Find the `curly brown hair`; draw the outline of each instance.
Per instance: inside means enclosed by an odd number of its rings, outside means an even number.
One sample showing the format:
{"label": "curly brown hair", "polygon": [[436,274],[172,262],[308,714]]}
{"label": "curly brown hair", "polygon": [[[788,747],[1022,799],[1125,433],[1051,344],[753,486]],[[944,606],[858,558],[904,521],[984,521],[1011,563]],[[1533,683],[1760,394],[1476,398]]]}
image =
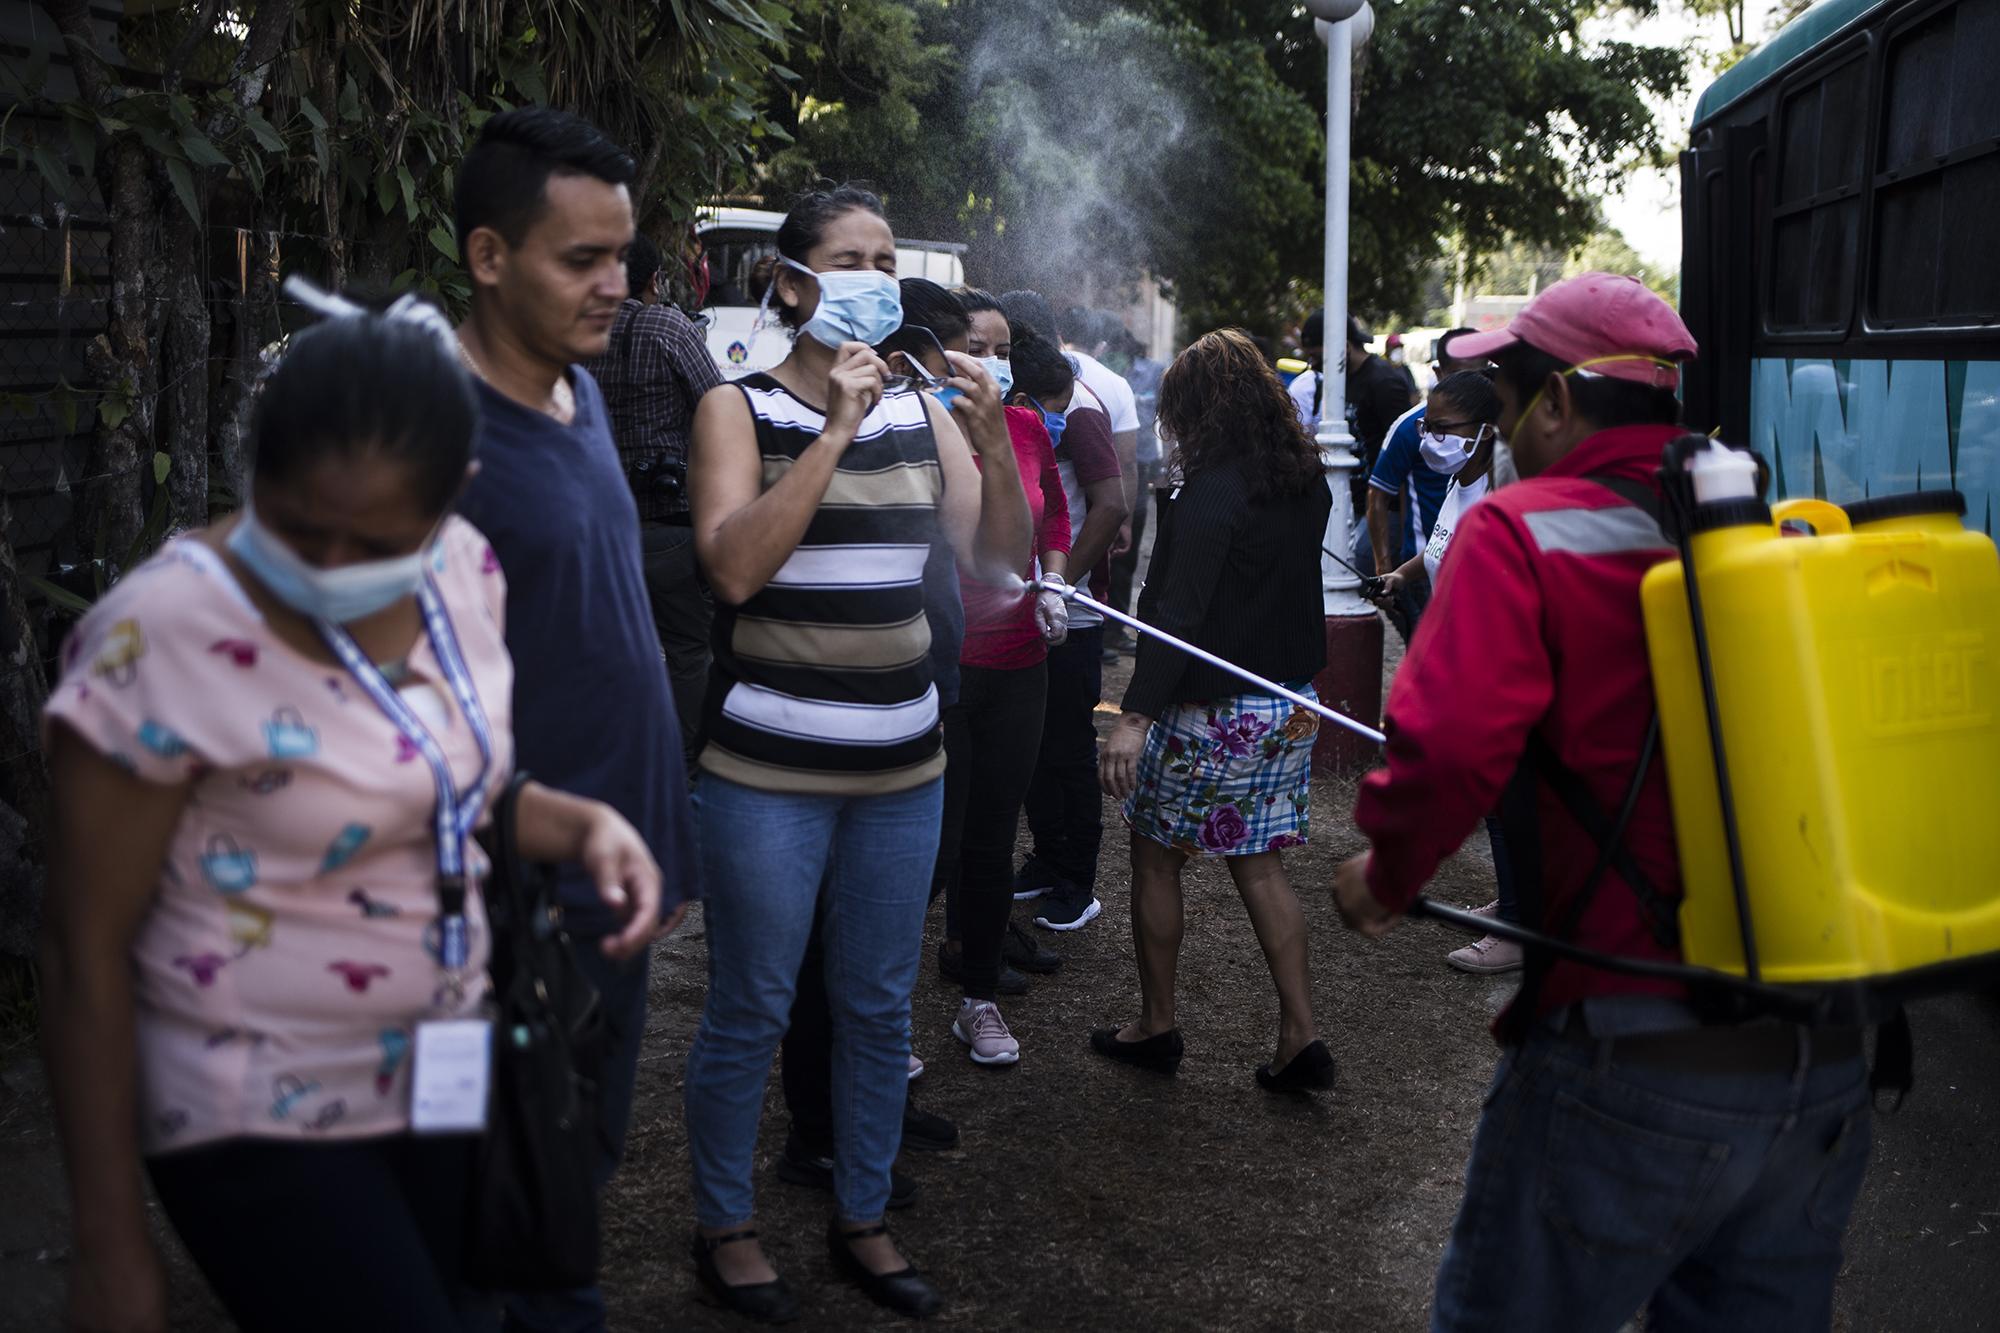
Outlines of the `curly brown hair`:
{"label": "curly brown hair", "polygon": [[1318,451],[1304,428],[1281,380],[1247,333],[1237,327],[1210,332],[1185,349],[1163,375],[1158,396],[1158,421],[1163,438],[1173,443],[1172,468],[1185,477],[1238,458],[1247,462],[1252,499],[1300,495],[1323,478],[1324,468]]}

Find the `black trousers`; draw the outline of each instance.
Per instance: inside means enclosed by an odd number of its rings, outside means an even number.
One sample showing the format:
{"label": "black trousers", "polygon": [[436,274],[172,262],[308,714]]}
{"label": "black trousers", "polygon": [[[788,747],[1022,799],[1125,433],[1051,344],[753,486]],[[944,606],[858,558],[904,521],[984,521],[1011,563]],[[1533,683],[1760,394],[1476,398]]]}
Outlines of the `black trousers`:
{"label": "black trousers", "polygon": [[1066,641],[1048,652],[1045,714],[1035,771],[1024,802],[1035,858],[1046,868],[1083,890],[1093,888],[1102,836],[1102,795],[1098,786],[1097,738],[1093,713],[1101,697],[1104,629],[1102,625],[1071,629]]}
{"label": "black trousers", "polygon": [[781,1046],[781,1082],[792,1129],[808,1152],[830,1158],[834,1153],[834,1127],[832,1105],[832,1017],[826,989],[822,935],[824,898],[822,894],[798,977],[788,1025]]}
{"label": "black trousers", "polygon": [[971,999],[995,1000],[1003,945],[1012,905],[1013,848],[1022,805],[1036,766],[1043,728],[1048,672],[1046,664],[1007,670],[962,666],[960,700],[946,711],[946,811],[954,806],[954,786],[960,823],[949,854],[942,839],[935,887],[941,881],[947,896],[947,937],[963,940],[963,994]]}
{"label": "black trousers", "polygon": [[644,524],[641,528],[642,569],[656,629],[664,653],[684,749],[690,765],[698,751],[708,678],[712,664],[711,631],[713,616],[712,596],[699,571],[691,527],[661,524]]}
{"label": "black trousers", "polygon": [[341,1142],[235,1139],[149,1159],[147,1169],[173,1227],[236,1324],[247,1333],[473,1333],[498,1327],[497,1301],[491,1294],[473,1292],[458,1280],[474,1139],[469,1136],[422,1138],[403,1134]]}
{"label": "black trousers", "polygon": [[1134,611],[1134,588],[1140,551],[1150,512],[1156,502],[1157,492],[1152,488],[1149,469],[1142,469],[1140,492],[1133,507],[1131,520],[1132,540],[1127,551],[1111,560],[1108,603],[1116,609],[1130,613]]}

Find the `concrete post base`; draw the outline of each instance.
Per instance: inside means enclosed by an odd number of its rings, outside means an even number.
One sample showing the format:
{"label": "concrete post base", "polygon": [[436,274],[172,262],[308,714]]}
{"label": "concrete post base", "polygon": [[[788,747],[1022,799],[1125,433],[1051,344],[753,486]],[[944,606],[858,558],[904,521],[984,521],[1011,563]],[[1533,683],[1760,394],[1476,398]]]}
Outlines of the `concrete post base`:
{"label": "concrete post base", "polygon": [[[1380,616],[1372,612],[1366,615],[1326,616],[1327,665],[1312,682],[1320,699],[1333,709],[1374,727],[1381,717],[1384,626]],[[1314,776],[1356,776],[1380,765],[1380,747],[1371,741],[1333,723],[1322,721],[1311,760]]]}

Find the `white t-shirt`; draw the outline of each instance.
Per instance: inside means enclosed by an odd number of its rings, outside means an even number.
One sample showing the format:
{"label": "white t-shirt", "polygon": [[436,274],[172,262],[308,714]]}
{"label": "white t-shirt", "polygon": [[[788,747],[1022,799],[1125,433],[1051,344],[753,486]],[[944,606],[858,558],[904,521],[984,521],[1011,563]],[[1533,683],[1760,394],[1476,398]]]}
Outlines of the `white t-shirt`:
{"label": "white t-shirt", "polygon": [[1423,560],[1427,576],[1435,592],[1439,568],[1451,541],[1454,530],[1458,526],[1465,511],[1485,496],[1489,488],[1489,478],[1484,475],[1465,487],[1454,480],[1448,489],[1439,511],[1438,518],[1423,552]]}
{"label": "white t-shirt", "polygon": [[1316,432],[1319,423],[1315,403],[1319,380],[1318,373],[1309,369],[1299,373],[1288,386],[1288,392],[1296,408],[1299,418],[1309,432]]}
{"label": "white t-shirt", "polygon": [[1137,431],[1139,426],[1136,397],[1128,382],[1114,371],[1086,353],[1078,351],[1066,352],[1078,376],[1096,399],[1103,404],[1109,417],[1113,434]]}
{"label": "white t-shirt", "polygon": [[[1078,479],[1073,461],[1059,458],[1057,466],[1069,512],[1073,517],[1073,530],[1080,530],[1086,510],[1084,490]],[[1073,628],[1086,628],[1102,624],[1104,617],[1082,603],[1073,601],[1068,604],[1068,624]],[[1072,569],[1068,577],[1077,591],[1087,596],[1095,596],[1090,587],[1090,571]],[[1070,410],[1075,411],[1082,406],[1080,392],[1072,402]]]}

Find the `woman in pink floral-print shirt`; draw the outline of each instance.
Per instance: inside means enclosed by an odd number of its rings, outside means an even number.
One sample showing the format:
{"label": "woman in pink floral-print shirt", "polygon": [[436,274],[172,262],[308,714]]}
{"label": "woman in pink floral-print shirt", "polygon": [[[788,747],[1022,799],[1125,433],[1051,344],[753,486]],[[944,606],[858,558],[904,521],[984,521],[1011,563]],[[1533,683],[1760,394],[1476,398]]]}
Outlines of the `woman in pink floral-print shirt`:
{"label": "woman in pink floral-print shirt", "polygon": [[[477,402],[440,321],[419,314],[344,318],[301,334],[263,389],[256,411],[256,480],[244,514],[178,539],[122,579],[72,633],[46,719],[56,807],[45,980],[47,1047],[76,1210],[70,1318],[80,1328],[165,1328],[164,1282],[146,1230],[139,1171],[141,1157],[172,1222],[230,1312],[244,1328],[458,1329],[491,1319],[490,1306],[458,1283],[458,1249],[473,1136],[411,1134],[411,1070],[418,1024],[479,1014],[489,942],[478,891],[485,859],[468,851],[468,958],[454,976],[442,964],[434,758],[441,756],[457,798],[476,813],[504,790],[512,764],[512,669],[503,640],[504,580],[490,546],[449,508],[468,474]],[[531,859],[583,861],[630,924],[606,949],[636,953],[656,930],[659,872],[636,832],[610,808],[528,785],[520,802],[520,844]],[[320,623],[338,624],[435,743],[428,753],[344,665]],[[478,708],[461,707],[437,646],[455,639]],[[434,640],[417,595],[428,582],[450,628]]]}

